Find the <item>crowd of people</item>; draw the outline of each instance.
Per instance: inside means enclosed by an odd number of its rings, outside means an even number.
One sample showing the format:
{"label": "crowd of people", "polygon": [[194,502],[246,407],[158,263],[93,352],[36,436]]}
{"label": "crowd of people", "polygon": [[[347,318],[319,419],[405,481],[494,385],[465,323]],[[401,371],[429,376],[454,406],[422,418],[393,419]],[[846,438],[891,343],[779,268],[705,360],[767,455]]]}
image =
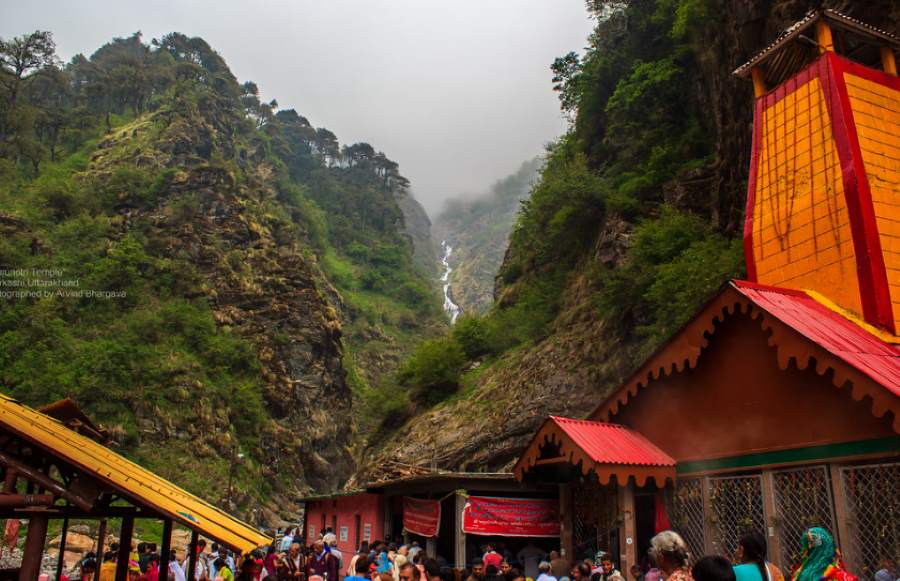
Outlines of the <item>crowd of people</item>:
{"label": "crowd of people", "polygon": [[[428,556],[417,542],[400,545],[378,541],[363,543],[355,554],[345,556],[338,548],[335,534],[328,529],[308,547],[297,531],[289,530],[266,548],[239,557],[214,543],[208,548],[202,539],[197,546],[196,565],[190,580],[189,559],[172,551],[165,578],[169,581],[785,581],[783,573],[767,559],[767,543],[762,533],[750,533],[740,538],[736,554],[729,559],[718,555],[708,555],[693,561],[683,538],[674,531],[663,531],[651,539],[649,552],[642,565],[633,565],[628,572],[628,578],[619,571],[612,556],[601,552],[596,558],[570,563],[557,550],[546,554],[530,544],[513,556],[503,545],[486,544],[482,555],[473,560],[464,571],[454,569],[438,556]],[[856,577],[846,569],[831,534],[823,528],[810,528],[801,539],[802,555],[789,575],[789,581],[857,581]],[[160,581],[160,558],[153,543],[140,543],[132,553],[128,564],[129,581]],[[99,564],[91,553],[80,563],[81,581],[92,581],[98,568],[100,581],[114,581],[119,547],[112,545]],[[892,562],[886,562],[875,576],[876,581],[900,581]]]}

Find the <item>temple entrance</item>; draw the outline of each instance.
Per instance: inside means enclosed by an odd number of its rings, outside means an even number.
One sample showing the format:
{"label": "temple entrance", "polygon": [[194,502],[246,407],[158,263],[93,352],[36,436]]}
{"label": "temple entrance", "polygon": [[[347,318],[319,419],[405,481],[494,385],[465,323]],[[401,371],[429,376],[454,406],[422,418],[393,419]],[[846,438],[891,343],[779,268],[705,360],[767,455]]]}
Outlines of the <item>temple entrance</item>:
{"label": "temple entrance", "polygon": [[[636,554],[638,563],[643,563],[648,553],[650,546],[650,540],[656,533],[656,492],[646,492],[644,493],[636,493],[635,498],[635,522],[636,538],[632,540],[636,545]],[[623,575],[627,573],[623,571]]]}
{"label": "temple entrance", "polygon": [[594,477],[574,485],[572,493],[573,503],[573,555],[571,560],[576,561],[587,558],[594,559],[600,550],[618,557],[619,552],[616,491],[614,486],[601,486]]}

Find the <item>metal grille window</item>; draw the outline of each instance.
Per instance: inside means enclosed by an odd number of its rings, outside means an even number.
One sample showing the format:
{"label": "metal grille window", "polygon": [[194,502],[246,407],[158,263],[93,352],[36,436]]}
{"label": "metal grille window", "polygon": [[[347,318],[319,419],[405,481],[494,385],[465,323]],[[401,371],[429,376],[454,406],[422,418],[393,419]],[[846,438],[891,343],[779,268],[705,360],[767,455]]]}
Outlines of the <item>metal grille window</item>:
{"label": "metal grille window", "polygon": [[573,547],[576,559],[593,558],[599,549],[616,554],[620,548],[610,546],[612,535],[617,529],[618,525],[616,518],[617,513],[615,505],[616,499],[614,487],[610,492],[610,487],[601,487],[595,482],[589,482],[582,485],[578,485],[573,488]]}
{"label": "metal grille window", "polygon": [[679,479],[676,485],[669,505],[671,509],[670,513],[672,526],[684,539],[688,546],[693,560],[700,559],[705,553],[704,518],[703,513],[703,481],[700,477],[692,479]]}
{"label": "metal grille window", "polygon": [[[772,476],[775,506],[777,515],[775,522],[777,527],[780,550],[780,564],[783,568],[789,568],[798,563],[800,554],[800,539],[807,528],[815,526],[821,527],[831,531],[835,531],[829,474],[825,465],[772,472]],[[770,559],[776,560],[779,555],[770,555]]]}
{"label": "metal grille window", "polygon": [[854,572],[863,580],[873,580],[882,558],[900,556],[900,470],[900,463],[850,466],[841,469],[843,493],[846,509],[850,539],[842,541],[848,545],[847,552],[852,551]]}
{"label": "metal grille window", "polygon": [[713,552],[730,558],[734,556],[740,537],[750,531],[764,531],[765,524],[761,477],[757,474],[748,476],[720,477],[709,479],[710,525],[710,532]]}

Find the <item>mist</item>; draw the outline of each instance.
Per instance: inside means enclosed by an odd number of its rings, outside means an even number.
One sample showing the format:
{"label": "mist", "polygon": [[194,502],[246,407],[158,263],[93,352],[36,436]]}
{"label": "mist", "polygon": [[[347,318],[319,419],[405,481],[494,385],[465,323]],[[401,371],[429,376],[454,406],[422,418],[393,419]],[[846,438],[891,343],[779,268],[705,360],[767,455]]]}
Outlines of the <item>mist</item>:
{"label": "mist", "polygon": [[0,37],[7,38],[40,29],[53,31],[59,56],[66,61],[79,52],[88,56],[108,40],[141,31],[146,42],[172,31],[205,38],[224,58],[239,79],[258,82],[264,100],[277,99],[281,108],[294,108],[316,125],[332,129],[343,144],[365,140],[399,163],[401,172],[411,180],[413,192],[433,218],[440,210],[445,199],[462,193],[487,190],[493,182],[515,171],[523,161],[538,154],[567,128],[551,83],[550,65],[555,57],[583,47],[592,27],[582,0],[463,0],[451,3],[428,0],[272,0],[253,4],[238,0],[79,1],[50,0],[31,3],[6,3],[0,7]]}

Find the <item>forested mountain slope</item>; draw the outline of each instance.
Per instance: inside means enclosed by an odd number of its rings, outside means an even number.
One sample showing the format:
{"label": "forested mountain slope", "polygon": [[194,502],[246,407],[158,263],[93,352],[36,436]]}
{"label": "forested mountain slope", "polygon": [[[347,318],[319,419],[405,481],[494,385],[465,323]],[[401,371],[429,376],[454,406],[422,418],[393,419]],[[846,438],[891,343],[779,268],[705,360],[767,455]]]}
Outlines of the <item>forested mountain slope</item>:
{"label": "forested mountain slope", "polygon": [[498,469],[510,466],[547,414],[584,417],[648,354],[694,312],[727,278],[743,276],[740,236],[751,138],[752,85],[733,77],[730,72],[812,8],[830,7],[898,33],[900,5],[889,0],[867,2],[784,0],[588,0],[588,8],[597,20],[586,54],[561,56],[553,65],[554,83],[572,126],[550,150],[538,182],[517,218],[495,288],[496,304],[487,316],[462,319],[445,338],[424,343],[402,367],[398,378],[422,409],[421,415],[397,428],[374,455],[374,466],[384,457],[414,463],[423,457],[443,469]]}
{"label": "forested mountain slope", "polygon": [[36,406],[68,396],[114,432],[124,453],[203,497],[260,522],[275,523],[274,505],[282,516],[290,515],[289,497],[312,490],[336,489],[353,470],[354,409],[366,408],[377,385],[415,340],[438,332],[445,324],[431,279],[416,267],[399,200],[410,196],[397,164],[365,142],[342,146],[333,132],[314,126],[296,111],[260,101],[257,85],[237,82],[222,58],[201,39],[172,33],[147,45],[138,34],[112,40],[88,58],[79,55],[66,65],[57,62],[50,33],[41,32],[3,41],[0,76],[0,346],[0,390]]}
{"label": "forested mountain slope", "polygon": [[515,173],[495,183],[488,192],[480,195],[459,197],[448,200],[432,228],[432,237],[437,244],[445,240],[454,248],[449,262],[453,270],[449,278],[454,299],[464,313],[483,314],[492,307],[495,278],[499,270],[508,241],[508,237],[516,218],[521,202],[527,198],[536,179],[541,163],[539,158],[524,163]]}

